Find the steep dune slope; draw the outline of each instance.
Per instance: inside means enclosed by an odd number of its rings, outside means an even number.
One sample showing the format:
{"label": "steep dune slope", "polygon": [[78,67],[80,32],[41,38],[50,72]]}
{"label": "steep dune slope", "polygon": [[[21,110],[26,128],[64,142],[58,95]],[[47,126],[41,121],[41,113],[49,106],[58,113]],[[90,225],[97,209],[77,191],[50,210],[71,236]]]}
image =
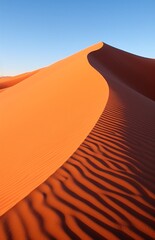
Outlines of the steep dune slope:
{"label": "steep dune slope", "polygon": [[[118,49],[117,49],[106,44],[104,44],[104,48],[98,53],[97,52],[97,56],[96,60],[101,66],[98,65],[98,70],[100,70],[103,74],[103,69],[107,68],[105,69],[110,73],[108,74],[113,74],[118,81],[121,81],[142,94],[153,100],[155,100],[155,59],[150,59],[137,56]],[[94,57],[96,56],[95,54]]]}
{"label": "steep dune slope", "polygon": [[90,66],[87,60],[87,54],[93,50],[100,48],[104,44],[100,43],[96,45],[80,52],[53,65],[40,70],[34,74],[23,74],[18,85],[16,80],[19,80],[19,76],[12,81],[15,85],[0,93],[0,99],[0,132],[1,159],[0,176],[1,178],[0,185],[1,192],[0,197],[0,213],[1,215],[23,198],[44,181],[64,163],[73,153],[83,141],[95,124],[103,110],[108,98],[108,87],[106,82],[98,72]]}
{"label": "steep dune slope", "polygon": [[[109,46],[104,44],[102,48],[88,54],[88,60],[92,67],[96,69],[107,82],[109,87],[109,96],[107,104],[95,126],[87,137],[71,157],[51,176],[30,194],[9,211],[2,216],[0,222],[0,233],[2,240],[9,239],[17,240],[32,239],[46,240],[50,239],[67,240],[101,240],[108,239],[116,240],[120,239],[124,240],[139,240],[154,239],[155,233],[154,229],[155,217],[155,189],[154,185],[155,179],[155,110],[155,103],[152,99],[153,95],[152,87],[154,83],[154,71],[150,76],[148,74],[150,67],[148,63],[150,60],[127,54],[120,50],[116,50]],[[138,71],[136,67],[137,59],[140,65],[142,61],[146,68],[140,69]],[[119,57],[123,58],[122,67],[116,65],[116,58],[119,63]],[[143,72],[144,79],[140,80],[142,75],[140,70]],[[143,88],[144,81],[147,85],[147,88]],[[155,63],[151,60],[151,66]],[[131,63],[132,67],[127,68]]]}

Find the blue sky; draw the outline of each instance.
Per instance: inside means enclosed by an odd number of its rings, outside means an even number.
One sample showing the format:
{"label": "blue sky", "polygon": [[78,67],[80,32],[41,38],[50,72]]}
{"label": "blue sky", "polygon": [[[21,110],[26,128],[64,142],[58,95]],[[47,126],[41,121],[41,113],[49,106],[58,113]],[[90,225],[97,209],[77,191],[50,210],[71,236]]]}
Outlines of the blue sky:
{"label": "blue sky", "polygon": [[102,41],[116,47],[142,56],[155,58],[155,0],[26,0],[0,0],[0,76],[9,75],[13,75],[39,68],[49,65],[57,61],[96,43]]}

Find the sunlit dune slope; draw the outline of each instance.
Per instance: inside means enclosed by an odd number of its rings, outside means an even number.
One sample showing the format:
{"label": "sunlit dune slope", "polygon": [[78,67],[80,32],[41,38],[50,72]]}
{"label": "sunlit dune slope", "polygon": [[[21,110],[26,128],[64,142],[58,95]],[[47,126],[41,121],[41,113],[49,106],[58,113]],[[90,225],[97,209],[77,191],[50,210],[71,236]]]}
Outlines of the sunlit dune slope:
{"label": "sunlit dune slope", "polygon": [[[98,74],[96,75],[91,75],[90,79],[98,80],[98,78],[99,72],[103,82],[107,81],[108,89],[106,85],[103,86],[101,95],[103,94],[101,101],[103,110],[99,119],[92,130],[83,142],[62,166],[55,171],[51,176],[11,209],[1,216],[0,221],[0,235],[2,240],[10,239],[15,240],[23,240],[27,239],[40,240],[120,240],[153,240],[155,235],[155,160],[155,101],[153,101],[154,95],[152,89],[154,85],[154,72],[152,67],[155,61],[143,58],[127,53],[104,44],[102,47],[87,52],[87,60],[90,65]],[[90,90],[89,79],[85,85],[88,90],[87,95]],[[89,76],[91,68],[83,68]],[[80,59],[78,69],[82,68],[83,64]],[[55,156],[54,161],[59,162],[59,155]],[[105,94],[109,93],[107,102],[105,102]],[[94,97],[98,96],[98,89],[94,90],[96,94]],[[65,146],[67,148],[71,142],[67,142]],[[50,164],[47,162],[47,167],[52,168]],[[73,127],[79,127],[78,123]],[[150,75],[149,69],[153,70]]]}
{"label": "sunlit dune slope", "polygon": [[68,159],[83,141],[97,121],[105,106],[108,96],[108,87],[106,82],[98,72],[88,63],[87,58],[88,53],[101,47],[104,44],[100,43],[46,68],[31,73],[20,75],[5,83],[3,87],[15,85],[0,93],[0,134],[1,160],[0,175],[1,179],[0,184],[0,214],[2,214],[31,192],[35,188],[44,181]]}

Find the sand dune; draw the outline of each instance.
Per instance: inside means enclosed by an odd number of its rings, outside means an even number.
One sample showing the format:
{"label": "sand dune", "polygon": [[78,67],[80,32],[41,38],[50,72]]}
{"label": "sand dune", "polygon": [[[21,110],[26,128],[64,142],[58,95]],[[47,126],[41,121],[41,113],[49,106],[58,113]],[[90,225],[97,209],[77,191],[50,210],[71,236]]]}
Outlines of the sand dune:
{"label": "sand dune", "polygon": [[[99,45],[88,49],[82,54],[87,54],[88,62],[91,65],[87,68],[83,67],[84,63],[78,55],[74,55],[75,58],[79,58],[80,62],[77,66],[84,70],[89,79],[85,84],[86,89],[89,88],[89,81],[95,80],[94,88],[102,78],[103,84],[103,88],[101,92],[102,99],[100,98],[95,104],[102,103],[103,110],[98,122],[96,110],[94,106],[93,111],[96,117],[93,121],[92,125],[97,121],[95,126],[82,143],[63,165],[58,168],[59,154],[52,161],[56,161],[57,169],[53,174],[53,167],[48,162],[47,165],[51,171],[51,176],[22,200],[17,203],[14,207],[1,216],[0,223],[0,235],[2,240],[9,239],[17,240],[30,239],[45,240],[50,239],[69,240],[84,239],[82,240],[123,239],[154,239],[155,233],[154,229],[155,223],[155,126],[155,111],[154,92],[155,60],[146,59],[127,53],[104,44],[103,46]],[[78,102],[76,106],[80,108],[85,106]],[[10,194],[15,194],[18,184],[16,184],[14,190]],[[85,98],[88,98],[89,90],[85,92]],[[29,84],[33,84],[33,78],[28,80]],[[66,60],[61,62],[66,69]],[[8,88],[7,100],[11,93]],[[79,123],[76,122],[73,127],[77,128]],[[100,89],[98,85],[94,91],[98,91]],[[97,92],[93,99],[92,103],[98,95]],[[68,141],[65,146],[68,150]],[[39,155],[37,160],[41,162]],[[94,70],[90,74],[91,68]],[[88,117],[92,120],[92,115]],[[105,83],[106,79],[108,86]]]}
{"label": "sand dune", "polygon": [[0,89],[5,89],[9,87],[13,86],[18,83],[19,83],[24,80],[28,78],[29,77],[30,77],[40,71],[41,70],[36,70],[31,72],[30,72],[18,75],[19,76],[9,77],[1,77],[0,80]]}
{"label": "sand dune", "polygon": [[106,82],[102,77],[95,69],[91,67],[87,60],[87,54],[91,51],[100,48],[103,44],[99,43],[51,66],[47,67],[36,72],[21,75],[13,78],[12,83],[8,86],[15,85],[0,93],[0,114],[2,117],[0,120],[0,130],[1,162],[0,175],[2,179],[0,183],[1,194],[0,197],[0,213],[1,215],[13,206],[49,177],[59,167],[68,159],[84,140],[94,126],[105,106],[108,96],[108,86]]}

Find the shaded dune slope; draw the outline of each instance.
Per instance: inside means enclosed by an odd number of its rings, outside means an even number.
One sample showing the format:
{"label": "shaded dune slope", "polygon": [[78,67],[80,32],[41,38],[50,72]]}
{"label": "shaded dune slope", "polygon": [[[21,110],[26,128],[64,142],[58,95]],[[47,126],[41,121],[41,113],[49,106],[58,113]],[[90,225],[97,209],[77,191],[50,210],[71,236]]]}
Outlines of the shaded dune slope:
{"label": "shaded dune slope", "polygon": [[102,73],[103,73],[103,67],[112,74],[113,74],[118,81],[121,81],[142,94],[153,100],[155,100],[155,59],[150,59],[142,57],[137,56],[126,52],[110,46],[106,44],[104,44],[104,48],[97,55],[97,60],[99,64],[100,61],[100,68],[98,64],[98,70]]}
{"label": "shaded dune slope", "polygon": [[[90,53],[88,56],[89,63],[107,80],[109,87],[109,98],[106,107],[97,123],[88,136],[71,157],[50,177],[30,194],[9,211],[2,216],[0,222],[0,235],[2,240],[9,239],[17,240],[20,239],[34,239],[45,240],[49,239],[70,240],[76,239],[91,240],[118,239],[141,240],[154,239],[155,233],[154,229],[155,219],[155,190],[154,186],[155,178],[155,124],[155,102],[150,99],[153,96],[151,91],[153,80],[150,76],[147,80],[147,88],[143,88],[143,82],[140,83],[139,76],[136,67],[137,60],[133,61],[133,55],[132,60],[133,68],[128,70],[129,53],[126,56],[122,69],[127,68],[123,76],[121,72],[117,73],[115,67],[116,62],[114,57],[118,56],[113,53],[113,48],[105,44],[100,50]],[[107,55],[114,54],[109,65],[105,64]],[[128,78],[128,73],[134,78],[134,71],[136,76],[135,85],[131,84],[132,79]],[[139,61],[148,62],[148,60],[136,57]],[[123,51],[117,50],[121,59]],[[143,73],[145,76],[145,68],[142,68]]]}

